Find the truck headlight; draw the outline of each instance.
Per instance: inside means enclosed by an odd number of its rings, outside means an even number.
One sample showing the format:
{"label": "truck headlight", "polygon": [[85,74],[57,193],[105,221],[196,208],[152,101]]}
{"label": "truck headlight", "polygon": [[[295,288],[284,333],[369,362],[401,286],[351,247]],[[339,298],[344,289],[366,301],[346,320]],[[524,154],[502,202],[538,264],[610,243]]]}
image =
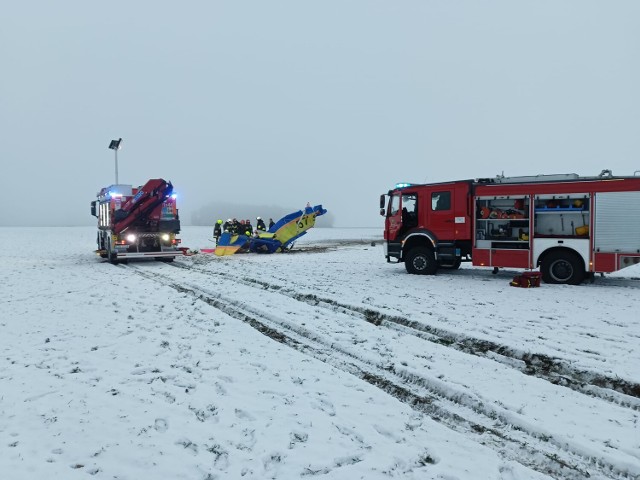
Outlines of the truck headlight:
{"label": "truck headlight", "polygon": [[170,238],[170,235],[165,233],[161,235],[161,239],[166,242],[168,242]]}
{"label": "truck headlight", "polygon": [[134,234],[129,234],[126,236],[126,240],[130,243],[134,243],[136,240],[136,235]]}

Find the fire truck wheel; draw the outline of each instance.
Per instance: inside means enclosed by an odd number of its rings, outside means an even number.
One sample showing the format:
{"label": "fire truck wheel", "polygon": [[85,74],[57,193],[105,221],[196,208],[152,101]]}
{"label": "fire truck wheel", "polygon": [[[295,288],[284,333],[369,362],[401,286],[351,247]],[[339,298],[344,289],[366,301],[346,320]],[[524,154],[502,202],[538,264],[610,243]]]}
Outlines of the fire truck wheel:
{"label": "fire truck wheel", "polygon": [[585,270],[580,257],[576,254],[569,251],[556,251],[549,254],[545,257],[541,265],[542,277],[545,283],[556,284],[563,284],[578,285],[585,279]]}
{"label": "fire truck wheel", "polygon": [[100,234],[101,233],[98,233],[97,240],[98,248],[100,251],[100,257],[103,258],[107,258],[107,254],[106,250],[107,248],[105,244],[104,240]]}
{"label": "fire truck wheel", "polygon": [[405,260],[405,266],[408,273],[412,274],[433,275],[436,273],[438,265],[433,251],[425,247],[417,247],[410,250]]}
{"label": "fire truck wheel", "polygon": [[116,253],[112,249],[111,241],[110,238],[107,242],[107,257],[109,262],[113,264],[117,264],[117,257]]}

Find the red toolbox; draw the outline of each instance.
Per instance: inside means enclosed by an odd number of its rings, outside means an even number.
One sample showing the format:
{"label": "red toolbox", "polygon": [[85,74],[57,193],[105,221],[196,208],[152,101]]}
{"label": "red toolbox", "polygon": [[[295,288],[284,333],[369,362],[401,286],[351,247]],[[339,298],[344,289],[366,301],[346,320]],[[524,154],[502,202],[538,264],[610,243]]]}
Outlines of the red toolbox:
{"label": "red toolbox", "polygon": [[524,288],[539,287],[541,282],[541,272],[537,271],[526,271],[521,274],[514,277],[510,284],[511,286]]}

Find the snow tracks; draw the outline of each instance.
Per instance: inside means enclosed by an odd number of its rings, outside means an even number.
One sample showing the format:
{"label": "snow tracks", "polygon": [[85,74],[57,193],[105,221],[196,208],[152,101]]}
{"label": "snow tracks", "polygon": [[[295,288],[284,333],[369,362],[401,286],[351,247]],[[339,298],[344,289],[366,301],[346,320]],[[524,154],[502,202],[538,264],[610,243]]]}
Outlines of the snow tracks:
{"label": "snow tracks", "polygon": [[312,293],[258,276],[220,268],[220,262],[177,262],[173,265],[133,266],[139,275],[187,294],[245,323],[275,340],[374,385],[454,431],[492,448],[504,458],[554,478],[634,478],[640,474],[640,460],[633,443],[640,406],[638,385],[606,374],[579,370],[561,359],[451,332],[422,320],[388,314],[365,305],[335,300],[334,296]]}

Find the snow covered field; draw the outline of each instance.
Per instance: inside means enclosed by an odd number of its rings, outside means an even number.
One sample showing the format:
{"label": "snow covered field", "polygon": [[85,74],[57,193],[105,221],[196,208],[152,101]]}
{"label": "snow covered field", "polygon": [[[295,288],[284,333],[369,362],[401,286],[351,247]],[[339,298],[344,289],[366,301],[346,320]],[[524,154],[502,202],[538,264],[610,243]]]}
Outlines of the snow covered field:
{"label": "snow covered field", "polygon": [[[544,285],[533,290],[508,286],[515,272],[465,268],[428,277],[407,275],[403,265],[384,262],[380,229],[311,229],[288,254],[181,257],[171,264],[143,261],[114,266],[95,256],[95,228],[0,228],[2,282],[0,289],[0,479],[101,479],[406,479],[483,480],[640,478],[640,314],[640,265],[577,287]],[[212,247],[209,227],[184,227],[183,245],[195,249]]]}

